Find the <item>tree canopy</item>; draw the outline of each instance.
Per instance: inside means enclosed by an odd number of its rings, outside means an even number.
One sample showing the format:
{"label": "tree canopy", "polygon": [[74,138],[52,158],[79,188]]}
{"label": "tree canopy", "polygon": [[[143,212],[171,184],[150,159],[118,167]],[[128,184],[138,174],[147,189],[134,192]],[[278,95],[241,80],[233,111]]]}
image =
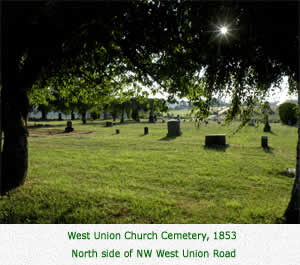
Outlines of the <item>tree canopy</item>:
{"label": "tree canopy", "polygon": [[[88,93],[94,89],[105,91],[105,87],[121,84],[137,83],[167,92],[172,96],[185,97],[192,101],[200,119],[206,118],[215,95],[230,95],[232,99],[228,115],[228,121],[239,115],[246,124],[254,107],[266,94],[271,88],[271,84],[278,84],[284,75],[289,76],[290,88],[296,90],[299,86],[299,60],[298,2],[286,1],[265,2],[231,1],[191,1],[187,0],[169,1],[149,0],[127,1],[76,1],[44,1],[26,2],[2,1],[2,8],[2,67],[3,129],[5,136],[3,155],[3,162],[1,191],[6,191],[23,183],[27,167],[27,141],[23,121],[28,113],[28,94],[34,83],[38,81],[44,87],[51,80],[60,84],[60,93],[69,93],[67,83],[73,80],[90,83]],[[14,160],[18,168],[6,166],[10,160]],[[85,87],[80,85],[77,93],[83,93]],[[227,32],[221,32],[221,27],[226,27]],[[11,179],[7,176],[16,176]]]}

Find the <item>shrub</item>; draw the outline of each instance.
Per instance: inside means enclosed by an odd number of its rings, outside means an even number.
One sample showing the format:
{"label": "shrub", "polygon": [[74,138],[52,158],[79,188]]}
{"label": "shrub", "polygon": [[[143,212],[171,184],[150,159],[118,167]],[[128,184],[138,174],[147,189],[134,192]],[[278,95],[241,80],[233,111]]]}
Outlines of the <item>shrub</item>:
{"label": "shrub", "polygon": [[297,123],[298,118],[299,114],[298,109],[298,105],[292,102],[285,102],[279,105],[279,114],[281,122],[285,124],[288,124],[289,122],[290,121],[292,125]]}
{"label": "shrub", "polygon": [[91,110],[90,115],[93,120],[99,119],[101,114],[100,111],[92,111]]}

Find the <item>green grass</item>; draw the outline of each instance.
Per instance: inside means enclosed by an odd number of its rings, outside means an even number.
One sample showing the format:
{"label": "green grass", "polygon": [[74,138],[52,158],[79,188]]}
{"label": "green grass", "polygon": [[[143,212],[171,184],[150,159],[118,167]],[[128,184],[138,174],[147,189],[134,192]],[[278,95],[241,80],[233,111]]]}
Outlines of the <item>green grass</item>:
{"label": "green grass", "polygon": [[[224,127],[215,123],[211,123],[198,129],[190,122],[181,122],[183,136],[175,138],[166,138],[167,124],[158,123],[154,124],[130,122],[107,129],[102,121],[89,122],[86,126],[77,121],[72,124],[76,130],[94,131],[92,134],[41,136],[32,135],[29,139],[29,169],[25,184],[0,200],[0,223],[275,223],[281,220],[288,204],[294,179],[286,177],[283,173],[287,168],[295,167],[297,132],[296,128],[271,123],[274,134],[269,134],[270,151],[266,153],[260,146],[260,137],[264,134],[262,128],[248,127],[233,135],[235,124],[230,127]],[[204,148],[205,134],[226,133],[229,147],[225,149],[208,149]],[[56,129],[64,129],[66,122],[48,122],[57,125]],[[149,126],[149,135],[143,136],[144,126]],[[115,134],[116,128],[120,129],[120,135]]]}

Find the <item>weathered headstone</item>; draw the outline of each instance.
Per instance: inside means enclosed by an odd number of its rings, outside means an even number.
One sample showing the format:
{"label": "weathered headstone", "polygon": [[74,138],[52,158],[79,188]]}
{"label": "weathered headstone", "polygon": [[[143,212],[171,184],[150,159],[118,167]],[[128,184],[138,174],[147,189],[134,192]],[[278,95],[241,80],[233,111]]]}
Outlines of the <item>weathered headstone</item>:
{"label": "weathered headstone", "polygon": [[72,128],[72,122],[70,121],[67,122],[67,127],[65,128],[65,132],[69,133],[70,132],[74,131],[74,128]]}
{"label": "weathered headstone", "polygon": [[165,123],[165,120],[162,120],[162,123]]}
{"label": "weathered headstone", "polygon": [[168,133],[167,135],[168,137],[173,136],[180,136],[182,133],[180,129],[180,121],[178,120],[169,120],[168,123]]}
{"label": "weathered headstone", "polygon": [[106,122],[106,127],[112,127],[113,125],[113,123],[111,122]]}
{"label": "weathered headstone", "polygon": [[220,134],[215,134],[213,135],[206,135],[205,140],[205,146],[226,146],[226,135]]}
{"label": "weathered headstone", "polygon": [[296,175],[296,168],[287,168],[287,175],[290,177],[295,177]]}
{"label": "weathered headstone", "polygon": [[148,133],[148,127],[144,127],[144,135],[147,135]]}
{"label": "weathered headstone", "polygon": [[262,136],[261,139],[261,146],[264,148],[268,148],[268,137],[266,136]]}
{"label": "weathered headstone", "polygon": [[116,134],[120,134],[120,130],[118,129],[116,129]]}

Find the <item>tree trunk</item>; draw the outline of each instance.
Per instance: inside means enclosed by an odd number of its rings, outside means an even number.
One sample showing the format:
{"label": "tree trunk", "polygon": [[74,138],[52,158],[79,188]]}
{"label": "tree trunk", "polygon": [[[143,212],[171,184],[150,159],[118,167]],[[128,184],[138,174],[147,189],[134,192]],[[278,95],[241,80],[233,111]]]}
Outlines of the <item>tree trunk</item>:
{"label": "tree trunk", "polygon": [[71,116],[71,120],[75,120],[75,115],[72,111]]}
{"label": "tree trunk", "polygon": [[108,112],[106,111],[104,111],[104,120],[108,120],[109,116],[108,118]]}
{"label": "tree trunk", "polygon": [[58,115],[58,120],[61,121],[62,119],[62,114],[60,112]]}
{"label": "tree trunk", "polygon": [[121,124],[124,123],[124,111],[122,111],[120,122]]}
{"label": "tree trunk", "polygon": [[43,110],[41,111],[42,113],[42,120],[45,121],[47,120],[47,111]]}
{"label": "tree trunk", "polygon": [[298,87],[298,106],[299,110],[298,125],[298,141],[297,146],[296,167],[296,176],[295,181],[293,187],[291,198],[287,209],[285,213],[286,221],[286,223],[293,224],[300,224],[300,177],[299,173],[300,159],[300,125],[299,127],[300,121],[300,87]]}
{"label": "tree trunk", "polygon": [[130,112],[132,111],[128,110],[126,112],[127,119],[130,119]]}
{"label": "tree trunk", "polygon": [[85,124],[86,124],[86,112],[83,112],[81,113],[82,117],[82,123]]}
{"label": "tree trunk", "polygon": [[149,123],[154,123],[154,117],[153,112],[150,112],[149,119]]}
{"label": "tree trunk", "polygon": [[1,89],[0,91],[0,193],[1,195],[2,185],[2,102],[1,98],[2,100]]}
{"label": "tree trunk", "polygon": [[[28,165],[28,157],[27,130],[25,123],[26,115],[28,115],[28,108],[27,110],[28,100],[27,95],[24,89],[8,89],[7,86],[3,86],[2,95],[3,102],[5,102],[2,107],[3,113],[3,124],[4,140],[2,156],[2,171],[1,188],[0,193],[3,194],[6,192],[23,184],[26,176]],[[17,93],[18,97],[15,96]]]}
{"label": "tree trunk", "polygon": [[134,109],[132,112],[132,119],[138,122],[141,120],[139,118],[139,114],[138,110]]}
{"label": "tree trunk", "polygon": [[21,116],[15,114],[8,115],[10,119],[6,121],[8,126],[4,131],[5,139],[3,147],[3,165],[2,172],[3,176],[1,186],[1,193],[6,192],[23,184],[25,180],[26,175],[28,166],[28,150],[27,135],[27,131],[22,120]]}

